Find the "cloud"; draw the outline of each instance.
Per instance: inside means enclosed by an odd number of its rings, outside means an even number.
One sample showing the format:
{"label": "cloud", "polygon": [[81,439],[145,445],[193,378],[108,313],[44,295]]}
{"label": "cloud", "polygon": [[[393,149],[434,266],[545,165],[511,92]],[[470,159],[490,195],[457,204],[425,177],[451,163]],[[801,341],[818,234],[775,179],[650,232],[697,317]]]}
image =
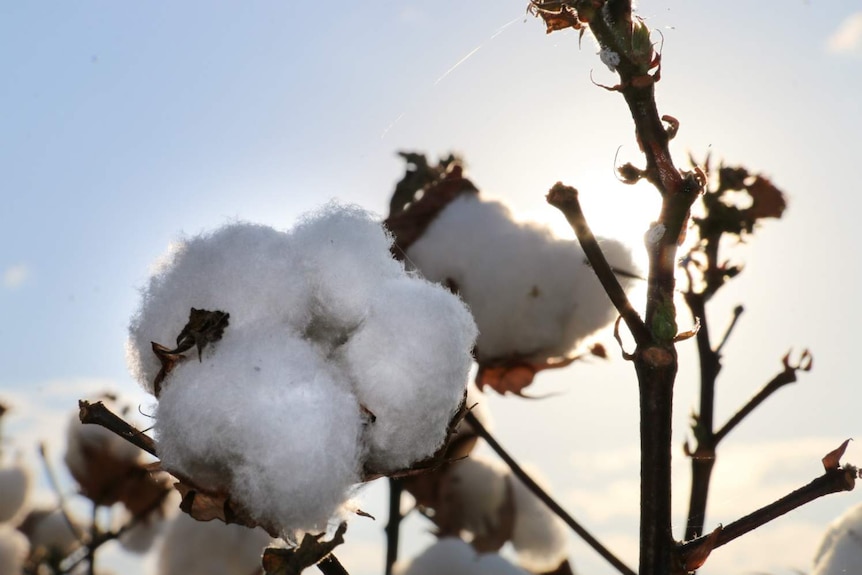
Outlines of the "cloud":
{"label": "cloud", "polygon": [[23,264],[8,266],[3,273],[3,286],[9,289],[15,289],[21,286],[31,275],[30,268]]}
{"label": "cloud", "polygon": [[830,36],[827,40],[826,44],[826,48],[829,53],[836,54],[849,54],[862,55],[862,12],[857,12],[845,18],[834,32]]}

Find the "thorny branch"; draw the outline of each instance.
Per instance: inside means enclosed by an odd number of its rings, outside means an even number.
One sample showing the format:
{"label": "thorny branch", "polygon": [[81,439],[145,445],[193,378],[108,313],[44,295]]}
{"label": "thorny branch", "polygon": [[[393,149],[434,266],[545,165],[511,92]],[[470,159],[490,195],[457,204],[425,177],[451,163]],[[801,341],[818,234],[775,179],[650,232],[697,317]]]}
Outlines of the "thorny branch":
{"label": "thorny branch", "polygon": [[626,565],[582,526],[557,503],[551,496],[534,481],[479,421],[472,412],[468,411],[464,419],[488,444],[504,461],[509,467],[514,475],[589,545],[623,575],[637,575],[634,571]]}

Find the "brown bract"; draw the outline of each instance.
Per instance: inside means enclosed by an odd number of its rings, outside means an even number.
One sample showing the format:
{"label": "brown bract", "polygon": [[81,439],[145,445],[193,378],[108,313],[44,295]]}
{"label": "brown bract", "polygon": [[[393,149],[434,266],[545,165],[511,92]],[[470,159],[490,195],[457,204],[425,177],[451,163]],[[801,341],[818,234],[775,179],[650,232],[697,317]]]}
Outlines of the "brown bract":
{"label": "brown bract", "polygon": [[337,529],[332,539],[326,541],[322,540],[324,534],[305,534],[300,544],[296,547],[288,549],[278,548],[269,548],[265,550],[262,559],[262,565],[266,575],[299,575],[305,569],[315,565],[327,558],[337,546],[345,542],[343,537],[347,527],[347,522],[342,522]]}
{"label": "brown bract", "polygon": [[541,371],[566,367],[574,362],[589,356],[594,356],[604,359],[608,358],[605,346],[597,343],[590,347],[587,353],[565,358],[553,358],[542,360],[531,360],[516,356],[495,359],[487,361],[481,361],[475,382],[479,389],[483,390],[486,385],[502,395],[510,393],[523,397],[528,397],[522,391],[532,383],[537,373]]}
{"label": "brown bract", "polygon": [[454,163],[448,170],[443,178],[429,186],[420,190],[421,194],[399,212],[392,215],[384,221],[385,227],[393,234],[395,241],[392,251],[395,258],[403,260],[406,252],[413,243],[419,239],[441,211],[460,195],[467,193],[479,193],[471,181],[463,177],[462,167]]}

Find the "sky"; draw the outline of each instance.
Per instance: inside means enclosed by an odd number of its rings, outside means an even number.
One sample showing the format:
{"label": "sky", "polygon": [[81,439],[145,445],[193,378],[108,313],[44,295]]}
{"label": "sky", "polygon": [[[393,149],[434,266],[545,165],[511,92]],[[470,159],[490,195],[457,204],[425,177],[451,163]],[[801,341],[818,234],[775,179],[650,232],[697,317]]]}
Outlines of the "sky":
{"label": "sky", "polygon": [[[489,196],[504,200],[524,218],[540,220],[567,234],[562,218],[544,203],[544,193],[558,180],[577,187],[594,230],[626,240],[642,259],[641,237],[656,214],[657,194],[647,186],[626,187],[615,180],[613,166],[640,158],[623,98],[589,82],[615,83],[590,40],[570,31],[547,36],[521,0],[371,2],[341,6],[275,2],[124,3],[84,0],[74,3],[0,2],[0,318],[0,398],[15,408],[3,430],[39,470],[32,452],[36,439],[47,439],[56,458],[62,453],[62,429],[78,398],[110,388],[151,403],[133,381],[125,365],[126,330],[151,266],[173,240],[240,219],[288,229],[300,215],[334,197],[384,215],[392,188],[404,170],[397,150],[464,154],[471,179]],[[802,485],[820,473],[820,457],[847,437],[858,436],[857,328],[861,320],[857,165],[862,146],[862,15],[858,2],[692,2],[643,0],[638,9],[662,44],[662,79],[657,88],[658,109],[681,120],[672,148],[679,165],[707,154],[765,175],[788,194],[789,208],[781,222],[766,222],[751,241],[732,252],[747,268],[708,309],[713,326],[723,325],[738,302],[747,310],[727,347],[717,395],[717,421],[723,421],[778,370],[785,351],[811,349],[815,369],[775,395],[721,445],[707,523],[727,522]],[[564,506],[631,564],[636,564],[638,458],[636,381],[629,365],[616,357],[609,362],[585,364],[538,377],[536,390],[557,394],[540,402],[488,396],[498,436],[511,451],[540,470]],[[860,500],[854,492],[823,499],[715,553],[702,573],[781,573],[808,567],[819,537],[831,519]],[[383,560],[383,521],[352,526],[341,555],[352,574],[378,573]],[[695,346],[683,343],[676,387],[674,442],[683,444],[690,408],[697,403]],[[688,463],[679,449],[674,459],[676,533],[681,535],[687,497]],[[571,561],[585,574],[614,572],[573,536]],[[405,553],[415,553],[430,542],[427,523],[411,519],[405,525]],[[385,516],[385,488],[374,484],[365,489],[368,512]],[[133,574],[144,572],[140,562],[112,556]],[[862,464],[862,450],[851,445],[847,459]]]}

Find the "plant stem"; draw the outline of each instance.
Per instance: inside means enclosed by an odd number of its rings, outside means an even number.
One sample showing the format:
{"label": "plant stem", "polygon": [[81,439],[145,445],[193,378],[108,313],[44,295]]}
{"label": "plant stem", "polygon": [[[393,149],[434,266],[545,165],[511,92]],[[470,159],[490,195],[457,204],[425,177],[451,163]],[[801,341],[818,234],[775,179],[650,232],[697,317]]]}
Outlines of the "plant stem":
{"label": "plant stem", "polygon": [[[723,527],[715,542],[714,548],[722,546],[751,531],[787,513],[816,499],[832,493],[853,490],[859,470],[852,466],[845,466],[839,468],[827,470],[824,474],[809,483],[774,502],[753,512]],[[682,558],[690,555],[710,537],[704,536],[678,546],[678,550]]]}
{"label": "plant stem", "polygon": [[613,566],[623,575],[636,575],[634,571],[626,565],[609,550],[605,547],[570,515],[543,489],[532,479],[514,459],[499,443],[472,413],[468,411],[464,419],[489,445],[506,463],[514,475],[589,545]]}
{"label": "plant stem", "polygon": [[390,497],[389,498],[389,516],[387,525],[385,529],[387,540],[387,547],[385,571],[385,575],[391,575],[393,571],[393,567],[398,558],[398,554],[400,527],[400,523],[403,517],[401,510],[401,504],[403,488],[403,480],[396,478],[389,478]]}
{"label": "plant stem", "polygon": [[152,455],[157,457],[155,442],[148,436],[134,427],[112,412],[100,401],[92,404],[84,400],[79,400],[79,418],[82,423],[99,425],[111,431]]}

